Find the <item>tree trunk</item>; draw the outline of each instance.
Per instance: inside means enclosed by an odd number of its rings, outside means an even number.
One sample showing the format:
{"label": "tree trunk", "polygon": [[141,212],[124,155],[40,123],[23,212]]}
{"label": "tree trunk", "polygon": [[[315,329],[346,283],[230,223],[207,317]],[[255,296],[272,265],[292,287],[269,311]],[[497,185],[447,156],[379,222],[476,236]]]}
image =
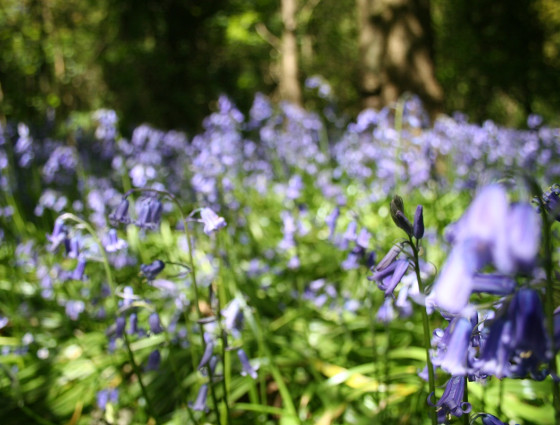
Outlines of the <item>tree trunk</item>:
{"label": "tree trunk", "polygon": [[443,92],[435,77],[432,55],[432,44],[429,0],[357,0],[357,7],[359,23],[359,40],[361,63],[361,84],[364,107],[379,108],[397,101],[400,95],[409,92],[419,95],[430,112],[435,113],[440,112],[443,99]]}
{"label": "tree trunk", "polygon": [[281,66],[279,80],[279,89],[281,98],[296,104],[301,104],[301,90],[298,75],[298,54],[296,32],[296,19],[295,17],[297,4],[297,0],[282,0],[281,5],[281,12],[284,28],[281,43]]}

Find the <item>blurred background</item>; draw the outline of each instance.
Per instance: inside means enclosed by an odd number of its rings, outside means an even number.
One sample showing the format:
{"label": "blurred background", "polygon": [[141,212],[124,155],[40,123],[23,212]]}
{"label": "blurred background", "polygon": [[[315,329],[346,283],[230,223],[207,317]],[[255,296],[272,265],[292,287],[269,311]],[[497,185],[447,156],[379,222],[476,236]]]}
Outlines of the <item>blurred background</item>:
{"label": "blurred background", "polygon": [[277,100],[285,99],[313,108],[320,99],[304,86],[311,76],[321,76],[332,88],[332,93],[322,94],[351,117],[367,106],[382,107],[406,92],[418,93],[432,113],[463,111],[475,122],[490,118],[503,125],[523,126],[529,113],[541,114],[549,123],[557,124],[560,107],[560,3],[556,0],[431,0],[149,0],[1,0],[0,5],[0,119],[41,123],[56,116],[57,123],[101,107],[116,109],[123,131],[145,122],[161,127],[197,131],[221,93],[230,96],[245,113],[259,91]]}

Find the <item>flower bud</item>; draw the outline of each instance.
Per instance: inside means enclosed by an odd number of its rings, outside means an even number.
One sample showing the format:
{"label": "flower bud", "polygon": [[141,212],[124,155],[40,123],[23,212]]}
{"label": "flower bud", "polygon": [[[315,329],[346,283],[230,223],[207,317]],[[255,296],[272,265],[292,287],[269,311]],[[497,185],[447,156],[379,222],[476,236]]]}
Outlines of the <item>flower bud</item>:
{"label": "flower bud", "polygon": [[420,239],[423,237],[424,233],[423,207],[422,205],[418,205],[415,213],[413,229],[413,234],[416,239]]}

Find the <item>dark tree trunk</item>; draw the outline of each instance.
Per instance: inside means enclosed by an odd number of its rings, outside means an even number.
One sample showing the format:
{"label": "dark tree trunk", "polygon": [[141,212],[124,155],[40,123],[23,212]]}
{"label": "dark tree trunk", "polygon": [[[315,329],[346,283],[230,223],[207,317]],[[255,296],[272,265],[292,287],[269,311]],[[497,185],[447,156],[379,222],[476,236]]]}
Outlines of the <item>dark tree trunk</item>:
{"label": "dark tree trunk", "polygon": [[359,22],[359,43],[360,47],[362,96],[365,107],[379,108],[397,101],[400,95],[406,92],[418,94],[432,113],[440,112],[443,99],[442,89],[435,77],[432,55],[432,42],[429,0],[357,0],[357,6]]}
{"label": "dark tree trunk", "polygon": [[281,5],[281,11],[283,26],[284,26],[281,43],[281,66],[279,78],[279,90],[281,98],[296,104],[301,104],[301,90],[298,75],[299,70],[296,31],[296,16],[297,0],[282,0]]}

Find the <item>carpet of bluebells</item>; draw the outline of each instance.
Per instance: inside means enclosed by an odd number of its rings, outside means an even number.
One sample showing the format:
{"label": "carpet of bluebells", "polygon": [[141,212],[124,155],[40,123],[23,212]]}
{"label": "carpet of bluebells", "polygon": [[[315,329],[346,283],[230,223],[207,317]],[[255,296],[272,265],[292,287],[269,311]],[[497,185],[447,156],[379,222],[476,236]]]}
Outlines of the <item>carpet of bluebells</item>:
{"label": "carpet of bluebells", "polygon": [[[221,97],[196,136],[139,125],[128,135],[119,134],[116,112],[101,109],[79,125],[71,121],[55,134],[52,123],[34,129],[21,122],[0,127],[0,412],[1,424],[437,424],[555,424],[560,418],[560,397],[556,358],[560,345],[559,278],[560,161],[560,129],[547,127],[538,116],[528,116],[526,130],[503,128],[490,121],[478,126],[459,113],[430,122],[418,99],[411,96],[381,111],[365,110],[351,123],[328,102],[316,113],[287,104],[274,104],[259,93],[246,117],[227,96]],[[328,91],[318,82],[309,85],[328,99]]]}

